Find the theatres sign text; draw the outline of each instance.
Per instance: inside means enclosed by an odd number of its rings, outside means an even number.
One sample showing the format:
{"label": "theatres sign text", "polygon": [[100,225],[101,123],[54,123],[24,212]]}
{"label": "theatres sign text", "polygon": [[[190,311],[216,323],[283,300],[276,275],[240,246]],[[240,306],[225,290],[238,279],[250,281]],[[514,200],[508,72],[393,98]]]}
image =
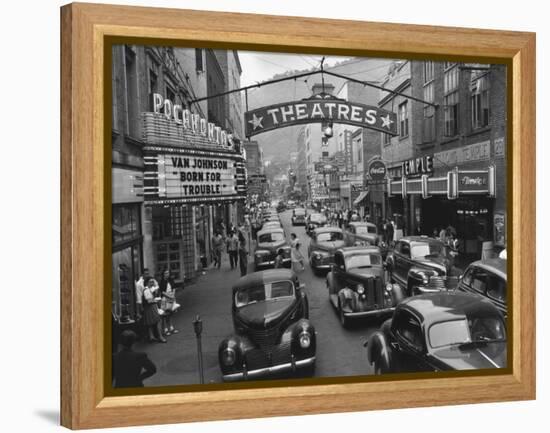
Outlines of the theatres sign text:
{"label": "theatres sign text", "polygon": [[372,106],[336,99],[321,99],[314,98],[304,100],[273,105],[252,110],[245,113],[246,136],[249,137],[264,132],[296,124],[321,123],[329,120],[335,123],[348,124],[380,131],[393,135],[397,135],[397,121],[395,113]]}

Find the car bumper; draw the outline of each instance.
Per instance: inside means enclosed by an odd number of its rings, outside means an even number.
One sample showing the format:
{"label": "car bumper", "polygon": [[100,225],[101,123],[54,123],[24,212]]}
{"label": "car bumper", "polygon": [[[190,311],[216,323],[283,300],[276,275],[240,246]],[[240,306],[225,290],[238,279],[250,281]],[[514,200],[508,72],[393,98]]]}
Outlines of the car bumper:
{"label": "car bumper", "polygon": [[314,365],[316,358],[315,356],[308,358],[299,360],[295,360],[290,362],[253,370],[223,375],[223,380],[226,382],[230,382],[244,380],[252,380],[276,374],[295,371],[301,368],[305,368]]}
{"label": "car bumper", "polygon": [[378,316],[394,313],[395,307],[387,307],[385,308],[365,311],[351,312],[344,311],[343,313],[345,317],[354,318],[362,318]]}
{"label": "car bumper", "polygon": [[[275,265],[275,261],[274,260],[270,260],[270,261],[259,262],[255,262],[256,269],[257,268],[265,268],[272,267]],[[283,266],[290,266],[291,264],[291,258],[284,258],[283,261]]]}

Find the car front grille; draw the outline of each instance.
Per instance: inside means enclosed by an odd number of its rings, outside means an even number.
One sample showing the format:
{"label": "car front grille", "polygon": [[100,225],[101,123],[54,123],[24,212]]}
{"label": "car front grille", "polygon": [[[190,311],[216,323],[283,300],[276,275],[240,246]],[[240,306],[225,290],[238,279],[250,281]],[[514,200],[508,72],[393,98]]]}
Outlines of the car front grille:
{"label": "car front grille", "polygon": [[364,285],[366,298],[361,304],[362,309],[367,310],[375,309],[384,307],[384,289],[381,278],[377,277],[369,278],[366,280]]}
{"label": "car front grille", "polygon": [[263,350],[270,351],[277,343],[280,337],[278,328],[272,328],[274,329],[262,330],[258,330],[248,329],[248,335],[253,342]]}
{"label": "car front grille", "polygon": [[267,348],[254,348],[246,352],[245,358],[248,370],[253,370],[272,366],[290,362],[291,360],[291,346],[290,341],[285,341],[278,345],[270,346],[268,351]]}

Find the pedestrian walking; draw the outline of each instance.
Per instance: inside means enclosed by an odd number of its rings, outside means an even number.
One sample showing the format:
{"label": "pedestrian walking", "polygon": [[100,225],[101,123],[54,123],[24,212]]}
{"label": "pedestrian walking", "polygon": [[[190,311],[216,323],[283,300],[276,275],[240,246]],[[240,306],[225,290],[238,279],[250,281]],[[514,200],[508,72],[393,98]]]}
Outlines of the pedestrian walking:
{"label": "pedestrian walking", "polygon": [[230,234],[227,240],[227,250],[229,257],[231,270],[235,269],[238,264],[238,253],[239,239],[234,229]]}
{"label": "pedestrian walking", "polygon": [[180,332],[173,326],[172,319],[172,315],[179,310],[179,305],[176,301],[176,293],[175,284],[169,270],[165,270],[159,284],[159,288],[161,299],[161,309],[165,312],[162,316],[162,327],[164,330],[164,335],[176,334]]}
{"label": "pedestrian walking", "polygon": [[295,233],[291,233],[291,259],[293,268],[296,272],[300,272],[305,269],[304,264],[304,259],[300,249],[301,244]]}
{"label": "pedestrian walking", "polygon": [[281,247],[277,250],[277,254],[274,260],[274,268],[282,268],[283,266],[283,259],[284,251]]}
{"label": "pedestrian walking", "polygon": [[388,222],[388,244],[393,245],[394,243],[394,239],[395,225],[394,221],[390,220]]}
{"label": "pedestrian walking", "polygon": [[245,276],[247,272],[248,262],[248,248],[246,239],[242,232],[243,231],[239,231],[238,238],[239,239],[238,250],[239,259],[241,276]]}
{"label": "pedestrian walking", "polygon": [[220,270],[221,265],[223,246],[224,242],[221,234],[218,230],[213,237],[212,240],[213,262],[214,267],[216,267]]}
{"label": "pedestrian walking", "polygon": [[157,369],[155,365],[148,357],[146,353],[133,351],[133,345],[137,338],[136,334],[131,330],[126,330],[121,333],[120,342],[122,346],[121,350],[113,355],[112,372],[112,379],[113,387],[117,388],[128,387],[144,387],[143,381],[156,373]]}
{"label": "pedestrian walking", "polygon": [[161,300],[161,298],[156,296],[157,295],[157,291],[155,287],[155,280],[149,276],[145,281],[145,288],[143,292],[143,298],[142,302],[143,306],[143,317],[144,325],[147,329],[150,342],[159,341],[166,344],[167,340],[162,336],[161,327],[161,321],[158,304]]}

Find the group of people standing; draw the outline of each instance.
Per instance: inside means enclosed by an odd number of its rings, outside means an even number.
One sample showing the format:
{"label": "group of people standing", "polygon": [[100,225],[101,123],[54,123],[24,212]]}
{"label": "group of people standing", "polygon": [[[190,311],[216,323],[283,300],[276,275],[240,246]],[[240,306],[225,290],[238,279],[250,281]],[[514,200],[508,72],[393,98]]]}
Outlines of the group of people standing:
{"label": "group of people standing", "polygon": [[232,227],[225,238],[221,231],[216,231],[211,241],[213,260],[213,267],[214,267],[220,270],[224,251],[228,253],[230,264],[230,270],[237,269],[237,265],[239,265],[241,276],[245,275],[247,272],[249,249],[249,247],[246,236],[243,234],[243,230],[239,230]]}
{"label": "group of people standing", "polygon": [[180,306],[176,301],[176,290],[174,281],[170,274],[169,269],[164,271],[159,283],[151,276],[148,269],[145,269],[135,285],[136,291],[136,304],[138,317],[146,331],[149,342],[157,342],[166,343],[167,341],[165,337],[180,332],[173,326],[172,319],[172,315],[177,312]]}

